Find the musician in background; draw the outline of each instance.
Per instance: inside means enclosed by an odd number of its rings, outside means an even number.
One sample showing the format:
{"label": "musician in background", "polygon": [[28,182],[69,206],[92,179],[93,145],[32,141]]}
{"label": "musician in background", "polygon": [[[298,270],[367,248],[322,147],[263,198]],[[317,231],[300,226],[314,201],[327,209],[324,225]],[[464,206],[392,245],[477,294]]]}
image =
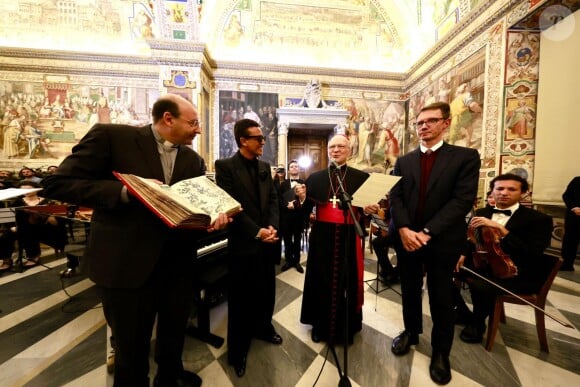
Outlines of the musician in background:
{"label": "musician in background", "polygon": [[[114,177],[112,172],[129,173],[168,184],[203,175],[206,169],[204,160],[188,146],[202,130],[195,107],[187,100],[177,95],[167,94],[159,98],[152,106],[153,124],[141,127],[107,124],[95,124],[53,174],[43,180],[46,196],[67,202],[94,208],[88,244],[84,256],[88,263],[90,279],[95,282],[100,293],[104,313],[115,340],[115,359],[114,386],[149,386],[149,361],[150,343],[154,324],[157,319],[155,358],[158,369],[152,386],[200,386],[203,380],[195,373],[183,370],[182,357],[185,332],[193,300],[193,272],[195,263],[197,239],[206,235],[206,231],[175,230],[168,227],[139,201],[131,196],[121,182]],[[229,220],[223,213],[211,228],[218,229],[225,227]]]}
{"label": "musician in background", "polygon": [[282,232],[284,243],[284,253],[286,262],[280,270],[285,271],[291,268],[295,268],[300,273],[304,273],[304,270],[300,263],[301,241],[305,223],[305,216],[300,201],[295,192],[296,186],[304,184],[304,180],[300,179],[300,169],[297,160],[291,160],[288,164],[288,178],[281,183],[279,191],[280,195],[280,227]]}
{"label": "musician in background", "polygon": [[389,259],[388,252],[390,246],[392,246],[392,241],[388,231],[388,224],[390,220],[389,211],[388,199],[385,198],[380,201],[377,213],[378,220],[373,216],[375,224],[377,223],[375,234],[375,238],[373,238],[372,243],[380,268],[379,275],[384,283],[389,284],[393,284],[399,282],[399,273],[398,268],[393,267]]}
{"label": "musician in background", "polygon": [[[495,202],[495,207],[489,206],[477,210],[470,223],[470,227],[476,232],[481,228],[486,227],[497,234],[499,246],[509,257],[517,268],[517,275],[510,278],[490,278],[501,286],[515,293],[532,293],[537,292],[546,279],[545,265],[541,264],[543,253],[550,243],[552,227],[552,218],[537,211],[520,205],[519,200],[528,190],[528,182],[520,176],[512,174],[504,174],[496,177],[490,182],[491,194]],[[468,343],[481,343],[486,326],[484,321],[493,311],[496,296],[504,293],[500,289],[481,279],[470,276],[467,281],[470,289],[473,306],[473,321],[464,328],[460,335],[461,340]],[[473,267],[473,253],[475,245],[467,252],[467,258],[461,257],[457,263],[456,270],[464,265]],[[477,269],[489,279],[491,275],[491,268]]]}

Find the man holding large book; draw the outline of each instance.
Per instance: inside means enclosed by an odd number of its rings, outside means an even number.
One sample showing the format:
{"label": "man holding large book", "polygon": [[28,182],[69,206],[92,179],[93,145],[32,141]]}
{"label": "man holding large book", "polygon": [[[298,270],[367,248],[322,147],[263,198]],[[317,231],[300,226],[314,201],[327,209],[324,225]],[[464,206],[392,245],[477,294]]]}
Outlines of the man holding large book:
{"label": "man holding large book", "polygon": [[239,378],[245,374],[247,355],[253,337],[278,345],[282,343],[282,339],[276,332],[272,323],[275,300],[275,265],[280,255],[280,247],[278,241],[279,206],[276,190],[273,183],[269,164],[257,158],[262,155],[265,139],[257,122],[249,119],[243,119],[235,123],[234,134],[239,150],[233,157],[215,161],[216,183],[242,204],[243,211],[236,215],[230,227],[228,246],[230,250],[230,257],[228,265],[228,359]]}
{"label": "man holding large book", "polygon": [[[97,124],[90,130],[58,168],[57,172],[44,180],[46,196],[68,202],[94,208],[91,231],[85,255],[88,262],[89,275],[100,290],[105,316],[115,339],[115,386],[148,386],[150,340],[154,323],[157,316],[155,359],[158,366],[153,386],[200,386],[202,381],[196,374],[184,370],[181,359],[185,331],[193,299],[192,273],[196,252],[196,239],[207,231],[192,231],[170,228],[147,207],[131,195],[113,173],[131,174],[169,184],[203,175],[206,169],[203,159],[188,146],[201,129],[196,110],[190,102],[176,95],[164,95],[155,102],[152,109],[153,124],[138,128],[125,125]],[[223,229],[230,219],[221,213],[210,228]]]}

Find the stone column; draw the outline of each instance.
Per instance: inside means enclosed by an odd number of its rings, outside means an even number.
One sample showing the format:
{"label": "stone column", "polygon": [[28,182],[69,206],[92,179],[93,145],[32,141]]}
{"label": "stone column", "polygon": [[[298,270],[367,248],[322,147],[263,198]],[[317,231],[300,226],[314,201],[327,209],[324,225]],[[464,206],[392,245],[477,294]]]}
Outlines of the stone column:
{"label": "stone column", "polygon": [[286,121],[279,121],[278,124],[278,164],[282,164],[286,165],[287,157],[287,140],[289,127],[289,123]]}

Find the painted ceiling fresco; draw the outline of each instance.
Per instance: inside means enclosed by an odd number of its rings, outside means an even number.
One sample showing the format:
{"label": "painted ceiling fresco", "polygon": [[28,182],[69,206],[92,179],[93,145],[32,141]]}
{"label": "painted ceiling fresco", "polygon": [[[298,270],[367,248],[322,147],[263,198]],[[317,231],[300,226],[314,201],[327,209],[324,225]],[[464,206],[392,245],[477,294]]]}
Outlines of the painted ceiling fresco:
{"label": "painted ceiling fresco", "polygon": [[482,1],[434,0],[234,0],[209,1],[189,0],[14,0],[0,2],[0,11],[4,17],[0,23],[0,46],[147,56],[150,52],[146,39],[168,39],[201,41],[205,43],[213,58],[219,61],[225,61],[399,72],[407,70],[439,38],[449,31],[463,15]]}

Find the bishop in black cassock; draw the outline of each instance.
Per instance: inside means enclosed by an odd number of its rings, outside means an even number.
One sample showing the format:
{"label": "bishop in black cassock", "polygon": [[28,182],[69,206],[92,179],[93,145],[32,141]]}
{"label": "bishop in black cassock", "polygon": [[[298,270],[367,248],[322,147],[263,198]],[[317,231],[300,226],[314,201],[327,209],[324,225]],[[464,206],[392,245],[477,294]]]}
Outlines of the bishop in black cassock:
{"label": "bishop in black cassock", "polygon": [[[337,178],[341,180],[346,191],[351,195],[365,182],[369,175],[365,172],[343,165],[338,169],[333,167],[313,173],[306,181],[307,198],[304,203],[305,213],[309,213],[314,206],[316,210],[316,219],[311,230],[300,322],[313,326],[312,337],[314,341],[325,340],[332,344],[336,341],[341,342],[344,337],[345,301],[340,280],[344,270],[344,256],[347,255],[348,293],[348,338],[351,343],[354,334],[362,329],[362,312],[363,290],[362,284],[363,270],[363,258],[362,243],[356,234],[350,213],[345,224],[343,207],[333,199],[340,197]],[[362,213],[362,209],[354,207],[357,217]],[[332,139],[329,145],[329,156],[331,153]]]}

